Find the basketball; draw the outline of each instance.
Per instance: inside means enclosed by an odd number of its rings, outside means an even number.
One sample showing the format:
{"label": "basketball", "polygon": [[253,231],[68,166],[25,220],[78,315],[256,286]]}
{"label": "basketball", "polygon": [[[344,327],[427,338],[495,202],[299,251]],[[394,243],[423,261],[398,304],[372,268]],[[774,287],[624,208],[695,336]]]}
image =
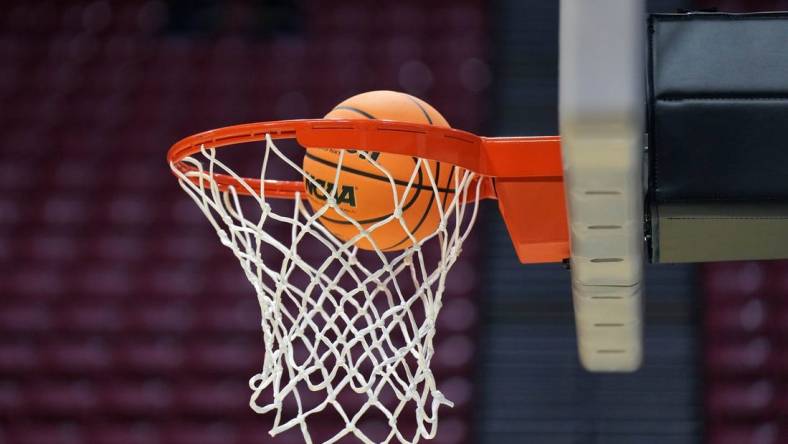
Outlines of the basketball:
{"label": "basketball", "polygon": [[[413,157],[382,153],[369,153],[371,160],[352,150],[346,150],[341,165],[341,171],[337,173],[341,150],[308,147],[305,154],[303,168],[307,175],[329,192],[336,187],[334,197],[338,206],[344,213],[370,232],[374,245],[366,238],[361,238],[355,243],[359,248],[367,250],[398,251],[406,248],[436,231],[440,222],[440,205],[445,209],[453,197],[454,179],[457,170],[454,166],[432,161],[423,161],[415,173],[418,159]],[[329,119],[381,119],[449,127],[445,118],[429,104],[411,95],[392,91],[372,91],[353,96],[334,107],[325,117]],[[320,215],[320,222],[341,241],[348,241],[359,234],[358,228],[333,208]],[[324,206],[327,198],[310,180],[305,179],[308,202],[314,212]],[[401,221],[395,218],[376,227],[394,213],[398,202],[401,202]],[[413,177],[412,186],[406,187]],[[394,186],[386,173],[391,175]],[[429,173],[434,180],[434,188]]]}

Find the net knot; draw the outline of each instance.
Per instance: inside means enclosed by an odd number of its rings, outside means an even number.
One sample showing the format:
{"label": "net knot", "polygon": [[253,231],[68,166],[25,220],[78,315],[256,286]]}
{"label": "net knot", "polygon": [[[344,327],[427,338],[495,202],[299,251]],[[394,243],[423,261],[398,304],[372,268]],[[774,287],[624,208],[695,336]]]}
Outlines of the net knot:
{"label": "net knot", "polygon": [[454,408],[454,403],[447,398],[445,396],[441,391],[436,390],[432,393],[433,399],[433,404],[437,406],[440,405],[445,405],[451,408]]}
{"label": "net knot", "polygon": [[223,245],[230,248],[233,248],[234,246],[228,235],[227,236],[227,231],[219,229],[221,230],[217,230],[217,234],[222,244]]}
{"label": "net knot", "polygon": [[423,323],[420,327],[418,333],[420,337],[423,337],[427,335],[433,331],[435,327],[434,321],[429,316]]}

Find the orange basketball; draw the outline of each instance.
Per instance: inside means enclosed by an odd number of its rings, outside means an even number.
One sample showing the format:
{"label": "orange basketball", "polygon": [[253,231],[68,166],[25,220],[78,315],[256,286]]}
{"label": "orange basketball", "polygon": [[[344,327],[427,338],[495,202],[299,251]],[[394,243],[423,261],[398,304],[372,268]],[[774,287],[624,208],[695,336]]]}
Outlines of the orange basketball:
{"label": "orange basketball", "polygon": [[[339,208],[364,228],[380,251],[393,251],[405,249],[414,243],[408,232],[418,241],[435,232],[440,222],[439,206],[446,209],[454,194],[454,179],[459,170],[455,166],[433,161],[423,161],[417,170],[417,158],[383,153],[369,153],[374,162],[352,150],[345,151],[338,177],[337,168],[341,150],[314,148],[307,148],[303,165],[305,172],[330,193],[332,189]],[[429,104],[413,96],[393,91],[372,91],[351,97],[338,105],[324,117],[330,119],[376,119],[428,124],[449,128],[448,121]],[[330,232],[343,241],[350,240],[361,232],[348,219],[333,209],[329,209],[318,219]],[[305,180],[308,199],[313,212],[324,206],[327,198],[311,181]],[[373,250],[371,241],[362,237],[355,243],[360,249]],[[394,214],[397,202],[401,202],[401,217],[376,226]],[[393,186],[386,172],[394,179]],[[435,189],[428,174],[434,179]],[[412,177],[414,182],[407,188]]]}

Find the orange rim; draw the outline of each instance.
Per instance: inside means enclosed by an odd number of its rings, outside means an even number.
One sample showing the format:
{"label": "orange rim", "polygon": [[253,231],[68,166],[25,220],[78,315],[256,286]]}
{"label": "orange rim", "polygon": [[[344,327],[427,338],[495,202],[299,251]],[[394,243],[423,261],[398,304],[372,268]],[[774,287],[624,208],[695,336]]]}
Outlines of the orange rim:
{"label": "orange rim", "polygon": [[[192,135],[177,142],[168,151],[167,160],[173,168],[187,175],[200,170],[183,160],[203,149],[218,149],[238,144],[265,140],[267,135],[274,139],[294,139],[303,147],[314,146],[339,149],[351,149],[414,156],[455,165],[481,175],[481,197],[498,199],[499,206],[521,261],[525,263],[540,262],[557,262],[569,256],[568,230],[563,183],[560,138],[556,136],[490,138],[455,129],[419,124],[380,120],[354,120],[304,119],[251,123],[220,128]],[[304,183],[299,181],[264,180],[249,178],[238,178],[213,172],[213,178],[222,192],[232,187],[240,194],[265,193],[266,197],[288,199],[304,194]],[[196,184],[200,179],[194,176],[193,180]]]}
{"label": "orange rim", "polygon": [[[166,159],[172,166],[183,173],[196,172],[198,168],[183,162],[184,158],[199,152],[202,148],[217,149],[238,144],[265,140],[267,134],[273,139],[295,139],[303,146],[315,146],[340,149],[355,149],[407,155],[453,164],[487,177],[522,179],[561,179],[559,138],[555,136],[541,137],[487,138],[456,129],[380,120],[347,120],[305,119],[252,123],[225,127],[196,134],[180,140],[170,148]],[[262,180],[243,177],[244,182],[257,193],[263,184],[267,197],[294,198],[296,193],[303,192],[303,183],[299,181]],[[213,177],[223,191],[234,184],[238,193],[249,194],[235,177],[214,172]]]}

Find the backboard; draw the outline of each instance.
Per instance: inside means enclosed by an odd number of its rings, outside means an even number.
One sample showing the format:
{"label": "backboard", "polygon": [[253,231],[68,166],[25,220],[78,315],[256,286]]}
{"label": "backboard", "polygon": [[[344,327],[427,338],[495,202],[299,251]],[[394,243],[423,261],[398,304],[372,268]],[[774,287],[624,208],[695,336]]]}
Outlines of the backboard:
{"label": "backboard", "polygon": [[643,214],[644,90],[644,2],[608,0],[589,2],[581,0],[562,0],[560,15],[560,31],[559,104],[565,189],[570,233],[572,285],[579,353],[585,369],[596,371],[633,371],[639,367],[642,355],[643,229]]}

